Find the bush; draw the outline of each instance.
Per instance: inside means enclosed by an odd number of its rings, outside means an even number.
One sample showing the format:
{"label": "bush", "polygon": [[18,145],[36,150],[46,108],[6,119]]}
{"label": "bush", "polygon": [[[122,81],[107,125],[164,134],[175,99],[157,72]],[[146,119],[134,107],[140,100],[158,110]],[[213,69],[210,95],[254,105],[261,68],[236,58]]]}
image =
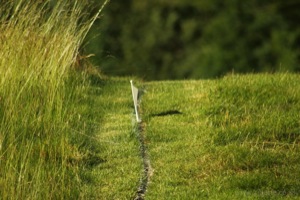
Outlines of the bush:
{"label": "bush", "polygon": [[101,38],[95,40],[88,45],[89,50],[98,54],[93,60],[105,73],[119,75],[138,75],[147,79],[171,79],[194,78],[207,78],[220,76],[233,71],[238,72],[299,71],[299,52],[300,32],[296,22],[300,17],[297,11],[300,5],[297,1],[280,2],[274,1],[263,2],[255,0],[245,2],[240,0],[212,1],[161,1],[157,0],[149,1],[127,0],[120,2],[112,1],[98,24],[98,29],[93,30],[93,33],[101,30]]}

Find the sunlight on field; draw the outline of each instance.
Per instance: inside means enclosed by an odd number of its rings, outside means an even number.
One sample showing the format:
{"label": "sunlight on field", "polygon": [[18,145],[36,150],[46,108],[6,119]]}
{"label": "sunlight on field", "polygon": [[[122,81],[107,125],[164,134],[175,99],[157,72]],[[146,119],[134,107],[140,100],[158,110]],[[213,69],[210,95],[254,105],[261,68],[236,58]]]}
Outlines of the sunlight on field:
{"label": "sunlight on field", "polygon": [[[284,198],[295,199],[299,198],[299,153],[299,111],[300,107],[299,84],[299,75],[287,74],[277,74],[273,75],[261,74],[262,75],[227,76],[219,80],[196,81],[150,82],[146,84],[147,92],[143,99],[142,106],[147,144],[154,173],[148,188],[147,199],[197,199],[201,198],[214,199],[234,199],[245,198],[249,199],[266,198]],[[182,114],[158,115],[155,114],[177,109]]]}

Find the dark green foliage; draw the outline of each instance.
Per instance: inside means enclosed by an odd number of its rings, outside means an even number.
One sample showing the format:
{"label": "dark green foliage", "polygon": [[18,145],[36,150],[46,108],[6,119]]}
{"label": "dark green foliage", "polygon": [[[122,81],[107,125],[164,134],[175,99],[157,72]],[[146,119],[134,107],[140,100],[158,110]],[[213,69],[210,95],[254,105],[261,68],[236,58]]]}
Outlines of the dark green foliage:
{"label": "dark green foliage", "polygon": [[227,0],[223,1],[217,0],[208,1],[200,0],[179,0],[173,1],[151,0],[124,0],[122,1],[111,1],[100,20],[90,35],[100,33],[102,37],[97,37],[90,41],[88,47],[89,51],[96,54],[94,61],[106,74],[123,75],[138,75],[147,79],[171,79],[194,78],[206,78],[220,76],[232,71],[243,73],[247,72],[276,71],[299,71],[299,55],[300,31],[298,27],[300,3],[296,0],[282,1],[268,1],[250,0],[246,2],[239,0]]}

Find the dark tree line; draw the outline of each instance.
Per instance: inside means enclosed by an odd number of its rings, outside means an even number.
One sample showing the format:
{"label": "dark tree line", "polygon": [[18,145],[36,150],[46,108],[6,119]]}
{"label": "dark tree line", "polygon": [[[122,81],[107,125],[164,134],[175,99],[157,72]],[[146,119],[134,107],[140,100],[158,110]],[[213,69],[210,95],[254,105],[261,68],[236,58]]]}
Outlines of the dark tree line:
{"label": "dark tree line", "polygon": [[[299,59],[300,41],[300,11],[300,0],[249,0],[245,1],[239,0],[145,0],[125,0],[119,1],[111,0],[90,35],[90,41],[87,46],[88,51],[96,54],[93,60],[105,73],[116,75],[137,75],[147,79],[171,79],[194,78],[206,78],[217,77],[233,71],[238,73],[257,72],[291,71],[296,72],[300,71]],[[99,37],[92,37],[98,33]]]}

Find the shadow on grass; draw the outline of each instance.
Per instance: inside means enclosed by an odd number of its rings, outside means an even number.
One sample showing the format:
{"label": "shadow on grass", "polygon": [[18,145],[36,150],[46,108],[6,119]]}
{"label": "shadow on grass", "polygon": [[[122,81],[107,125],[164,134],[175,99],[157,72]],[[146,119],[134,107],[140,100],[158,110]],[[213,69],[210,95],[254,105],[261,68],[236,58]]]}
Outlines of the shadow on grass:
{"label": "shadow on grass", "polygon": [[166,111],[154,114],[151,114],[150,117],[161,117],[175,115],[179,115],[183,114],[183,113],[177,110],[169,110],[167,111]]}

